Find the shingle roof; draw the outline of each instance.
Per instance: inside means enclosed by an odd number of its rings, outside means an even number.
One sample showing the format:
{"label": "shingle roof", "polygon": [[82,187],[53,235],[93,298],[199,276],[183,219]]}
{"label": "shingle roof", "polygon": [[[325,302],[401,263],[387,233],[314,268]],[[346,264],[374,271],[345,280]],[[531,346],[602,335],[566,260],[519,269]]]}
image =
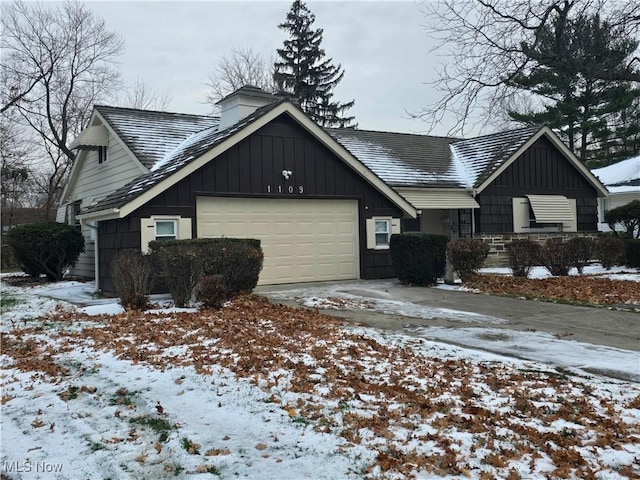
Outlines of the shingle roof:
{"label": "shingle roof", "polygon": [[202,130],[216,127],[219,122],[219,117],[164,112],[141,110],[97,105],[95,108],[116,132],[132,152],[147,168],[151,169],[171,151],[191,135]]}
{"label": "shingle roof", "polygon": [[539,127],[527,127],[463,140],[450,137],[437,137],[422,135],[393,133],[347,129],[327,129],[328,133],[388,184],[399,187],[453,187],[472,188],[478,186],[506,161],[540,129]]}
{"label": "shingle roof", "polygon": [[353,155],[389,185],[396,186],[458,186],[460,182],[459,174],[453,167],[450,161],[449,144],[456,140],[455,138],[349,129],[326,128],[326,131]]}
{"label": "shingle roof", "polygon": [[608,166],[592,170],[592,173],[596,175],[608,188],[613,187],[625,187],[640,186],[640,156],[636,156]]}
{"label": "shingle roof", "polygon": [[125,185],[103,199],[95,205],[86,209],[82,213],[89,213],[122,207],[146,191],[233,135],[251,123],[264,115],[285,101],[284,99],[261,108],[229,128],[219,131],[217,125],[205,129],[193,134],[172,149],[162,158],[157,161],[149,173],[143,175]]}

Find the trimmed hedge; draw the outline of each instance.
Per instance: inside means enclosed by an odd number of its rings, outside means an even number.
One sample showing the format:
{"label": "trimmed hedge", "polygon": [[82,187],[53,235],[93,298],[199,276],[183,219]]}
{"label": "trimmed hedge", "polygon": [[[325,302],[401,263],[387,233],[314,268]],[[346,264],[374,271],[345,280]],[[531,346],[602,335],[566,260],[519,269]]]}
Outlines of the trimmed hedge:
{"label": "trimmed hedge", "polygon": [[438,278],[443,276],[446,264],[446,249],[449,237],[444,235],[407,233],[392,235],[390,241],[390,252],[395,272],[401,283],[420,286],[436,284]]}
{"label": "trimmed hedge", "polygon": [[590,260],[591,260],[594,249],[594,240],[589,237],[574,237],[567,241],[567,244],[572,261],[572,266],[577,268],[579,274],[582,274],[584,267],[588,265]]}
{"label": "trimmed hedge", "polygon": [[51,281],[57,281],[62,279],[65,271],[76,264],[80,254],[84,252],[84,238],[79,229],[71,225],[55,222],[45,222],[18,226],[11,229],[6,235],[7,243],[12,250],[21,269],[30,276],[37,277],[43,274]]}
{"label": "trimmed hedge", "polygon": [[569,275],[569,271],[573,263],[573,257],[570,251],[569,245],[560,238],[550,238],[542,245],[541,252],[541,260],[543,265],[549,272],[552,276],[565,276]]}
{"label": "trimmed hedge", "polygon": [[640,239],[628,239],[625,241],[626,245],[626,265],[629,267],[640,268]]}
{"label": "trimmed hedge", "polygon": [[484,263],[490,251],[490,246],[479,239],[458,239],[448,243],[446,253],[447,258],[451,263],[453,269],[463,282],[470,276],[478,272]]}
{"label": "trimmed hedge", "polygon": [[597,258],[605,269],[609,270],[612,266],[624,264],[626,261],[626,247],[625,242],[626,241],[614,234],[610,235],[604,235],[597,239],[595,245],[595,253]]}
{"label": "trimmed hedge", "polygon": [[150,242],[149,247],[164,280],[177,306],[185,306],[192,297],[203,276],[211,276],[220,275],[229,299],[242,292],[251,292],[257,284],[264,259],[259,240],[253,239],[218,238],[204,238],[200,239],[157,241]]}

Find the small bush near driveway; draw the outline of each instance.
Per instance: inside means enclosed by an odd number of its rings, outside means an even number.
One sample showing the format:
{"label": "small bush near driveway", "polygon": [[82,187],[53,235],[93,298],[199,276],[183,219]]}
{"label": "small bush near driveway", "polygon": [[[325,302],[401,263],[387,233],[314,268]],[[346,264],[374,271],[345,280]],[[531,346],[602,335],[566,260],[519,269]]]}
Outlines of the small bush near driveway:
{"label": "small bush near driveway", "polygon": [[433,285],[444,273],[446,262],[446,247],[449,237],[435,234],[397,234],[391,236],[390,245],[391,256],[395,272],[401,283],[420,286]]}

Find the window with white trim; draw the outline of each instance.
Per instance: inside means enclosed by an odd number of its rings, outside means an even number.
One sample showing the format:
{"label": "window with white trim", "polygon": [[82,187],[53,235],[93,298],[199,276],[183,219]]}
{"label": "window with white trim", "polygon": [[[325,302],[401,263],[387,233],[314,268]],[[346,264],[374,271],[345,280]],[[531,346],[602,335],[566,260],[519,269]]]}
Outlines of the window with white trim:
{"label": "window with white trim", "polygon": [[513,219],[514,233],[577,232],[577,215],[576,200],[567,198],[559,195],[527,195],[526,197],[518,198],[513,198],[512,202],[513,206]]}
{"label": "window with white trim", "polygon": [[161,220],[155,220],[155,240],[161,241],[170,240],[174,240],[178,238],[177,225],[177,220],[168,220],[165,219]]}
{"label": "window with white trim", "polygon": [[162,241],[175,239],[179,240],[192,238],[192,225],[191,218],[183,218],[179,216],[165,216],[160,215],[140,219],[141,237],[141,251],[144,253],[149,253],[149,243],[155,240]]}
{"label": "window with white trim", "polygon": [[391,219],[381,219],[379,220],[375,220],[375,246],[378,247],[388,246],[390,241]]}
{"label": "window with white trim", "polygon": [[388,249],[390,241],[391,235],[398,233],[400,233],[401,218],[383,217],[374,217],[366,220],[367,249]]}

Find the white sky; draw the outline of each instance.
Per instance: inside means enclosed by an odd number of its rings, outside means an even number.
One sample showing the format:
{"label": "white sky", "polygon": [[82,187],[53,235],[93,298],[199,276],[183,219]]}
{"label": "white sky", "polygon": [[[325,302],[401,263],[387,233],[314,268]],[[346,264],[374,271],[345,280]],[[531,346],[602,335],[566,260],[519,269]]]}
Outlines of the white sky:
{"label": "white sky", "polygon": [[[105,20],[108,29],[120,33],[125,39],[125,52],[120,60],[125,82],[131,84],[139,76],[156,91],[171,93],[173,100],[168,109],[185,113],[208,114],[211,110],[204,102],[207,90],[205,83],[222,57],[230,55],[234,47],[248,47],[268,57],[281,47],[287,34],[276,26],[284,21],[292,1],[119,2],[88,1],[90,8]],[[423,26],[425,22],[422,2],[410,1],[308,1],[307,5],[316,17],[314,28],[324,28],[323,45],[326,55],[342,65],[346,73],[335,91],[335,98],[340,101],[356,100],[352,111],[361,129],[422,133],[426,132],[427,123],[410,119],[407,111],[415,111],[434,102],[438,97],[434,88],[426,83],[434,80],[434,69],[441,59],[429,52],[434,45]],[[444,135],[452,125],[444,125],[431,134]]]}

